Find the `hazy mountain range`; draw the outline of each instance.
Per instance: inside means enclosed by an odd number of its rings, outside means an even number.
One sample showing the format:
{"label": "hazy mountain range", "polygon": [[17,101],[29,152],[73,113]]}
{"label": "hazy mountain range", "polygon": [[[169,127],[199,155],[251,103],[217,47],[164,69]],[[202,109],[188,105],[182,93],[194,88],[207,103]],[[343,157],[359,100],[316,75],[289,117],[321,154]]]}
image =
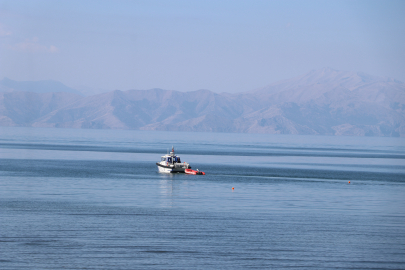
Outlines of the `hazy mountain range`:
{"label": "hazy mountain range", "polygon": [[312,71],[302,76],[274,83],[263,88],[236,94],[223,93],[219,94],[206,90],[183,92],[162,89],[115,91],[84,97],[79,92],[60,83],[51,81],[33,82],[18,82],[7,79],[0,80],[0,126],[60,127],[74,128],[127,129],[185,131],[293,134],[350,135],[367,136],[405,136],[405,84],[394,79],[371,76],[363,73],[341,71],[325,68]]}

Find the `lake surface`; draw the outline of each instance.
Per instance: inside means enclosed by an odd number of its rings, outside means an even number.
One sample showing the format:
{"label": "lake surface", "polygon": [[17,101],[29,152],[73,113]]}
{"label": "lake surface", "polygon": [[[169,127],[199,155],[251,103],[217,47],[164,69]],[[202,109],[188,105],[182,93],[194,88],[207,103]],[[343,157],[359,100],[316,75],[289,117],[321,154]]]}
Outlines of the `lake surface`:
{"label": "lake surface", "polygon": [[[0,127],[0,269],[284,269],[405,269],[405,138],[343,137],[168,132],[15,128]],[[158,173],[155,163],[173,146],[182,160],[205,172],[204,176]]]}

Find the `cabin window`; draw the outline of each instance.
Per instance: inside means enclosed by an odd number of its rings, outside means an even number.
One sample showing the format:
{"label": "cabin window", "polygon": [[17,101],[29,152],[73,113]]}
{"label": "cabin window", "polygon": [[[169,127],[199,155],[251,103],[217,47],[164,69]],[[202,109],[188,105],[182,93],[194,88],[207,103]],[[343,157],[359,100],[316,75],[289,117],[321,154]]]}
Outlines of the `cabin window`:
{"label": "cabin window", "polygon": [[180,157],[177,157],[177,162],[180,163],[181,163]]}
{"label": "cabin window", "polygon": [[162,156],[161,161],[166,161],[166,159],[167,158],[163,157]]}
{"label": "cabin window", "polygon": [[172,162],[172,160],[169,156],[168,161],[168,162]]}

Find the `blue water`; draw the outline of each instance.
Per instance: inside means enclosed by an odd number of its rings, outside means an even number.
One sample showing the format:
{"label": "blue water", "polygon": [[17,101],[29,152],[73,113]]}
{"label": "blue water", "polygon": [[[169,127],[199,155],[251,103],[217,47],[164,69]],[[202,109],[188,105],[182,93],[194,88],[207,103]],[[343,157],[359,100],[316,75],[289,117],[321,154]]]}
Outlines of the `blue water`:
{"label": "blue water", "polygon": [[[341,137],[165,132],[16,128],[0,128],[0,269],[284,269],[405,269],[405,140],[400,138]],[[205,176],[178,174],[158,174],[155,162],[173,146],[184,161],[205,172]]]}

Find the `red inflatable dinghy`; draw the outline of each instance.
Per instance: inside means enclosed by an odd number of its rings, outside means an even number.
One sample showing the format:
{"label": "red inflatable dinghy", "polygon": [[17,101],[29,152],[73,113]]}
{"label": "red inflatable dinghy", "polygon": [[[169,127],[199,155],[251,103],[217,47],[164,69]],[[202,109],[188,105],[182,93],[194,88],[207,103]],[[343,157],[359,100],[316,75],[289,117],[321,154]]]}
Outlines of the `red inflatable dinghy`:
{"label": "red inflatable dinghy", "polygon": [[186,169],[185,168],[185,172],[186,174],[201,175],[205,175],[205,173],[198,170]]}

